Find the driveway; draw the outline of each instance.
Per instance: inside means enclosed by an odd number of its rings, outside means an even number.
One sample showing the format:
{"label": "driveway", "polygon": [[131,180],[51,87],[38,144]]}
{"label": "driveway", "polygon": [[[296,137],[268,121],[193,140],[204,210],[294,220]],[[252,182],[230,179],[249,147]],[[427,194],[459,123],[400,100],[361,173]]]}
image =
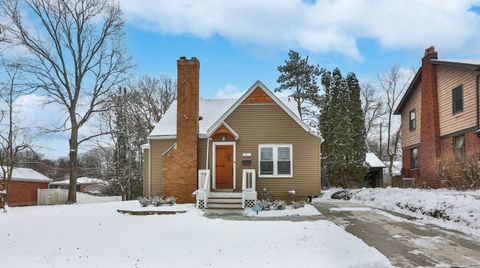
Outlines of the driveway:
{"label": "driveway", "polygon": [[349,201],[323,200],[314,204],[326,219],[334,222],[338,225],[344,226],[347,231],[363,240],[367,244],[374,247],[387,257],[395,266],[404,267],[433,266],[447,266],[480,267],[480,239],[470,237],[461,233],[432,225],[423,224],[409,219],[404,216],[380,210]]}

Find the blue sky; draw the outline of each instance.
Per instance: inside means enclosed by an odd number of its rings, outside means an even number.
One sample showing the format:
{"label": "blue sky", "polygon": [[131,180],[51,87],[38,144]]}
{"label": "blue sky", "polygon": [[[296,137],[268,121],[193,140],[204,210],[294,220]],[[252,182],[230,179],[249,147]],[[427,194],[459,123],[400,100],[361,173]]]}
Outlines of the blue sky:
{"label": "blue sky", "polygon": [[[310,61],[328,69],[339,67],[344,72],[355,72],[361,80],[366,81],[389,69],[394,63],[406,69],[417,68],[425,48],[435,44],[441,58],[480,58],[480,22],[479,18],[480,10],[478,1],[401,1],[404,5],[382,4],[377,1],[352,1],[361,5],[356,9],[350,0],[330,1],[310,1],[290,0],[273,2],[268,0],[259,4],[247,0],[245,4],[221,4],[212,0],[198,2],[178,1],[184,4],[161,1],[151,2],[142,0],[134,1],[121,1],[127,17],[126,44],[137,66],[136,74],[176,76],[176,61],[180,56],[197,57],[201,63],[201,97],[216,98],[228,87],[241,91],[246,89],[257,80],[261,80],[271,89],[275,88],[278,75],[276,67],[285,60],[289,49],[297,50],[304,56],[309,55]],[[331,22],[318,22],[315,18],[305,19],[318,8],[320,17],[331,9],[333,13],[347,4],[353,5],[351,10],[344,11],[352,16],[341,19],[336,18]],[[276,5],[273,12],[281,15],[266,15],[267,19],[259,19],[267,26],[257,25],[252,26],[244,20],[251,20],[251,13],[260,14],[258,10],[268,3]],[[205,19],[211,15],[197,12],[210,8],[218,12],[215,19]],[[313,36],[326,36],[325,40],[308,37],[305,42],[291,39],[303,39],[302,30]],[[283,34],[282,23],[290,18],[293,22],[284,27],[289,37],[275,38]],[[428,16],[420,16],[425,9],[429,11]],[[368,15],[371,23],[363,23]],[[185,2],[190,7],[185,9]]]}
{"label": "blue sky", "polygon": [[[361,81],[374,80],[377,74],[387,71],[394,63],[407,70],[418,67],[425,48],[434,44],[441,58],[480,58],[480,0],[402,0],[318,0],[314,1],[292,0],[244,0],[240,1],[198,0],[119,0],[126,19],[125,44],[137,67],[133,76],[150,75],[155,76],[163,74],[176,78],[176,61],[180,56],[197,57],[201,62],[200,79],[200,95],[206,98],[235,97],[259,79],[272,90],[277,86],[277,66],[284,63],[290,48],[299,52],[304,56],[309,56],[311,62],[328,69],[339,67],[344,73],[355,72]],[[26,96],[23,100],[23,115],[31,124],[54,125],[61,121],[61,108],[43,105],[45,101],[41,96]],[[68,155],[68,134],[45,136],[40,143],[40,152],[51,158]],[[85,132],[94,131],[86,127]]]}

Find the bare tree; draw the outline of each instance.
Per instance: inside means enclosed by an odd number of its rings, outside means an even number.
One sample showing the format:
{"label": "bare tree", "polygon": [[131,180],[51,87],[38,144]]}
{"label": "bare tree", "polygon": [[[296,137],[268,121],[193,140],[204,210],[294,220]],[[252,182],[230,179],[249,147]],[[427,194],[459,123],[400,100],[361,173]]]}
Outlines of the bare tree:
{"label": "bare tree", "polygon": [[386,113],[384,105],[380,97],[371,83],[367,83],[362,86],[361,94],[363,110],[365,118],[365,125],[366,129],[367,137],[371,136],[374,129],[379,123],[381,121],[382,117]]}
{"label": "bare tree", "polygon": [[[0,5],[3,14],[9,21],[8,34],[11,42],[27,50],[30,56],[25,60],[25,68],[33,77],[32,84],[48,93],[51,101],[63,105],[67,113],[67,117],[63,125],[55,131],[70,131],[69,148],[70,180],[68,201],[72,203],[76,202],[77,159],[79,145],[91,139],[106,134],[102,132],[83,137],[79,137],[79,130],[92,118],[98,113],[109,109],[107,102],[109,94],[113,88],[123,80],[131,65],[122,44],[124,20],[119,5],[111,1],[105,0],[22,0],[3,0]],[[22,15],[29,14],[39,23],[32,25],[27,25]],[[25,10],[20,9],[25,6]]]}
{"label": "bare tree", "polygon": [[413,72],[406,73],[401,71],[398,65],[393,65],[387,72],[378,76],[378,85],[383,92],[386,112],[385,115],[387,134],[386,152],[389,160],[388,171],[389,177],[391,178],[393,174],[392,169],[394,161],[398,154],[399,144],[401,136],[401,126],[395,127],[394,125],[393,114],[400,100],[408,86],[413,74]]}
{"label": "bare tree", "polygon": [[17,164],[17,157],[23,152],[32,149],[33,143],[33,137],[28,127],[21,126],[19,117],[17,119],[17,112],[15,102],[22,94],[27,94],[29,89],[23,85],[18,83],[21,78],[21,73],[19,64],[13,63],[6,63],[3,59],[1,67],[5,70],[5,81],[0,84],[1,109],[0,120],[0,164],[2,180],[2,184],[4,199],[4,212],[8,207],[8,202],[9,184],[12,178],[13,171]]}

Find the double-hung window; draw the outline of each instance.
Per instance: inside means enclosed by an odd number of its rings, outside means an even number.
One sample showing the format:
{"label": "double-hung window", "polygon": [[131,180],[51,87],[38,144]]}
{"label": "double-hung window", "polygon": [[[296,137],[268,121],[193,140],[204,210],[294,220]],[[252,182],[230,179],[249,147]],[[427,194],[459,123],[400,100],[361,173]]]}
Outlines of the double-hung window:
{"label": "double-hung window", "polygon": [[459,87],[454,88],[452,92],[452,104],[453,114],[455,114],[459,113],[463,111],[463,87],[461,86],[457,86]]}
{"label": "double-hung window", "polygon": [[409,113],[409,130],[412,131],[416,129],[416,110],[411,110]]}
{"label": "double-hung window", "polygon": [[410,149],[410,168],[413,169],[417,168],[417,148],[412,148],[414,149]]}
{"label": "double-hung window", "polygon": [[453,137],[453,141],[454,153],[457,160],[461,159],[465,154],[465,135],[459,135],[461,136],[457,136]]}
{"label": "double-hung window", "polygon": [[292,177],[293,173],[293,159],[292,144],[259,144],[259,177]]}

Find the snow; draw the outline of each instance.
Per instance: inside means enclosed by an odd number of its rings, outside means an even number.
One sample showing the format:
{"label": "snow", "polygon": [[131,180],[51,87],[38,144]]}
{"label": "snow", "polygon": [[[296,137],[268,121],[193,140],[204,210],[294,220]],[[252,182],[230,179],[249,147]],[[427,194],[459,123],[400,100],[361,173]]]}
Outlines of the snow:
{"label": "snow", "polygon": [[[108,183],[107,181],[96,178],[83,177],[79,177],[78,179],[77,177],[77,185],[83,185],[96,184],[100,184],[107,185]],[[52,182],[51,185],[69,185],[70,180],[67,179],[67,180]]]}
{"label": "snow", "polygon": [[[15,181],[37,182],[48,182],[52,181],[51,179],[44,175],[32,169],[28,168],[21,168],[17,167],[13,169],[12,176],[12,180]],[[1,171],[0,174],[0,178],[3,178],[3,175]]]}
{"label": "snow", "polygon": [[258,216],[256,212],[251,209],[245,209],[244,214],[244,215],[254,217],[271,217],[294,216],[314,216],[321,215],[321,213],[314,207],[312,205],[306,204],[303,208],[294,209],[290,206],[287,206],[287,208],[283,210],[275,210],[263,211],[259,211]]}
{"label": "snow", "polygon": [[203,212],[190,205],[165,206],[158,209],[187,210],[184,214],[168,215],[136,216],[117,213],[116,209],[141,209],[137,201],[96,204],[25,207],[14,207],[7,213],[0,214],[0,249],[2,256],[1,266],[10,268],[23,267],[213,267],[304,267],[391,267],[388,259],[375,249],[331,222],[323,220],[313,221],[243,221],[203,218]]}
{"label": "snow", "polygon": [[366,161],[369,167],[376,168],[384,168],[386,167],[384,163],[373,153],[366,153]]}
{"label": "snow", "polygon": [[[415,217],[420,223],[437,225],[449,229],[460,231],[470,235],[480,237],[480,190],[472,191],[459,191],[443,189],[431,190],[433,189],[413,189],[389,188],[365,188],[357,190],[351,190],[352,196],[351,202],[359,202],[374,207],[396,212]],[[332,189],[324,191],[321,199],[329,199],[331,194],[342,189]]]}
{"label": "snow", "polygon": [[[227,112],[229,108],[233,106],[238,99],[199,99],[199,115],[203,118],[199,122],[199,135],[207,135],[208,130],[221,116]],[[178,102],[174,101],[150,134],[149,137],[160,136],[172,136],[176,135],[177,104]],[[293,99],[286,97],[278,97],[294,114],[295,116],[299,117],[298,110],[295,108],[296,104]]]}

